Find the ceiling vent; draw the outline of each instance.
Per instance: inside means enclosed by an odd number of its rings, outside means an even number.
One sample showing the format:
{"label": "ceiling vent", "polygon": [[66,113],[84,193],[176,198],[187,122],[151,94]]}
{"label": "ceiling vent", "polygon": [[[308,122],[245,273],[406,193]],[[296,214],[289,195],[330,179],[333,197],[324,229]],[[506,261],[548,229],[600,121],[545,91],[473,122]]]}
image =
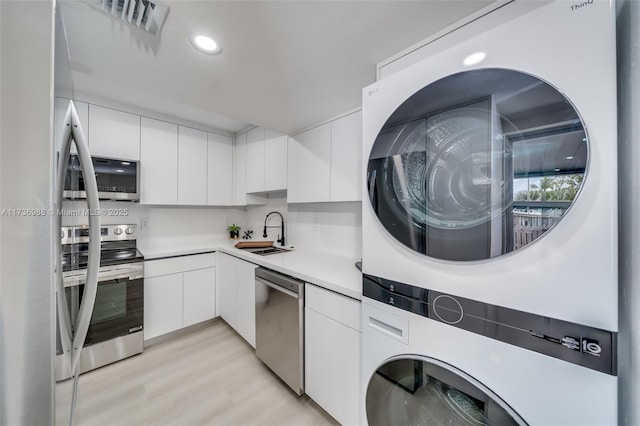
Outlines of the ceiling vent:
{"label": "ceiling vent", "polygon": [[153,0],[87,0],[87,2],[95,5],[105,10],[111,14],[154,35],[158,35],[169,11],[169,7],[161,2]]}

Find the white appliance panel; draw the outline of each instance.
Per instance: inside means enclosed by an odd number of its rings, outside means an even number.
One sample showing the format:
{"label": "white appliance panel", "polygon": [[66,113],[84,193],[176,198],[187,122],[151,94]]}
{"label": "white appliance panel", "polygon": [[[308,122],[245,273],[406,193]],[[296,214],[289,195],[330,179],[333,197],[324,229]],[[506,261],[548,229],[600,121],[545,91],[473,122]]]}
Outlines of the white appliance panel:
{"label": "white appliance panel", "polygon": [[[374,372],[390,358],[398,356],[424,356],[443,361],[477,380],[496,394],[530,425],[597,425],[614,424],[617,417],[617,377],[588,369],[511,345],[481,336],[401,310],[392,308],[366,297],[363,301],[363,380],[362,395],[366,398],[368,384]],[[405,322],[408,335],[407,343],[391,337],[372,324],[377,320],[383,323],[387,322],[391,314],[400,323]],[[366,401],[363,405],[363,418],[366,425]]]}
{"label": "white appliance panel", "polygon": [[[365,88],[363,92],[363,166],[366,171],[373,142],[387,119],[401,104],[422,87],[452,74],[473,69],[499,68],[515,70],[535,76],[556,88],[569,99],[582,118],[589,140],[589,158],[585,180],[577,199],[562,221],[532,244],[519,250],[490,260],[463,262],[437,260],[414,252],[397,242],[380,224],[368,200],[363,201],[363,272],[498,305],[613,331],[617,330],[617,192],[616,133],[615,9],[608,1],[597,1],[577,9],[567,2],[558,1],[545,6],[459,44]],[[470,54],[479,51],[486,52],[486,59],[477,65],[466,68],[461,62]],[[362,186],[367,193],[366,175]]]}

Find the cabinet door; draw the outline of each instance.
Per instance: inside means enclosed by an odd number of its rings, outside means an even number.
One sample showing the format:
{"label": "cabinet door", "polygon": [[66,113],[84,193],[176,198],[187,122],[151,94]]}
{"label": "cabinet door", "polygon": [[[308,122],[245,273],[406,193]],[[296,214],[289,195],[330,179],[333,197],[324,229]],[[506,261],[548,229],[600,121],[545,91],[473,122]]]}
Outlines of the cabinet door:
{"label": "cabinet door", "polygon": [[144,336],[145,340],[153,338],[181,328],[183,319],[183,273],[174,274],[144,279]]}
{"label": "cabinet door", "polygon": [[255,348],[255,271],[256,265],[237,259],[236,258],[237,266],[237,331],[251,346]]}
{"label": "cabinet door", "polygon": [[232,183],[233,171],[233,140],[229,137],[212,133],[208,133],[208,162],[207,185],[207,204],[228,206],[233,204],[233,187]]}
{"label": "cabinet door", "polygon": [[141,196],[140,204],[164,204],[173,205],[177,204],[178,189],[177,185],[178,179],[177,159],[178,153],[178,126],[174,124],[142,117],[141,126]]}
{"label": "cabinet door", "polygon": [[265,169],[264,186],[266,191],[283,190],[287,188],[287,136],[271,130],[265,129],[265,159],[264,157]]}
{"label": "cabinet door", "polygon": [[317,403],[340,423],[344,425],[359,425],[360,409],[360,345],[361,333],[319,313],[312,309],[305,308],[305,393]]}
{"label": "cabinet door", "polygon": [[330,180],[331,138],[331,123],[327,123],[288,139],[288,166],[287,197],[289,203],[304,202],[315,202],[330,201]]}
{"label": "cabinet door", "polygon": [[206,205],[207,189],[207,133],[196,129],[179,126],[178,151],[178,205]]}
{"label": "cabinet door", "polygon": [[236,260],[234,257],[220,253],[216,265],[216,311],[232,328],[237,329],[237,314],[236,267]]}
{"label": "cabinet door", "polygon": [[362,113],[359,111],[331,122],[332,129],[331,144],[331,201],[360,201],[362,197],[362,184],[363,180],[362,171]]}
{"label": "cabinet door", "polygon": [[233,159],[233,205],[243,206],[246,205],[246,144],[247,136],[245,132],[234,140]]}
{"label": "cabinet door", "polygon": [[[65,98],[55,98],[54,103],[54,143],[56,148],[56,152],[59,152],[62,141],[61,139],[64,127],[64,119],[70,100]],[[75,107],[78,114],[83,131],[88,143],[88,113],[89,105],[83,102],[75,101],[74,102]],[[75,144],[71,148],[71,153],[76,153]]]}
{"label": "cabinet door", "polygon": [[184,272],[183,316],[183,327],[202,322],[215,317],[216,295],[216,272],[215,268],[207,268],[199,270]]}
{"label": "cabinet door", "polygon": [[265,190],[264,183],[265,161],[265,147],[264,143],[265,133],[265,128],[257,127],[247,133],[247,172],[246,193],[262,192]]}
{"label": "cabinet door", "polygon": [[88,131],[92,155],[123,159],[140,160],[141,120],[140,116],[94,105],[89,105],[89,119],[91,123]]}

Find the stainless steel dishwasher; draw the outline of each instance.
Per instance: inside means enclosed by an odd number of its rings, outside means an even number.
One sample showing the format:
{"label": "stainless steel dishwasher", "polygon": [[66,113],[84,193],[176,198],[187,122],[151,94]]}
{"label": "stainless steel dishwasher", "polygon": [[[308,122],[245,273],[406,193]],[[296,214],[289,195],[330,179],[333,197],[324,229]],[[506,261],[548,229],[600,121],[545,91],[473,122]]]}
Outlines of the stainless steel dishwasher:
{"label": "stainless steel dishwasher", "polygon": [[304,282],[295,279],[264,268],[257,268],[255,281],[256,355],[290,387],[300,396],[304,390]]}

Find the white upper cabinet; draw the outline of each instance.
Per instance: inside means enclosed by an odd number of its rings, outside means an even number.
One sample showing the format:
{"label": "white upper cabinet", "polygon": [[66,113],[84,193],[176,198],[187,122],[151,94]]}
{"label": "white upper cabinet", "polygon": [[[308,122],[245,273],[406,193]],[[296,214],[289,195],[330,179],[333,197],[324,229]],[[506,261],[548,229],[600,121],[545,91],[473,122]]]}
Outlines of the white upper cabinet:
{"label": "white upper cabinet", "polygon": [[141,194],[140,204],[176,205],[178,200],[178,161],[178,125],[143,117],[141,121],[141,142],[140,150],[141,164]]}
{"label": "white upper cabinet", "polygon": [[179,126],[178,148],[178,205],[207,205],[207,148],[208,144],[207,139],[207,133],[203,131],[187,127]]}
{"label": "white upper cabinet", "polygon": [[247,176],[246,191],[248,194],[272,191],[283,190],[287,188],[287,136],[275,131],[257,126],[246,134],[247,142],[246,175]]}
{"label": "white upper cabinet", "polygon": [[331,153],[331,201],[361,201],[362,195],[362,112],[358,111],[332,122]]}
{"label": "white upper cabinet", "polygon": [[233,185],[231,184],[233,173],[233,140],[231,137],[210,133],[207,134],[208,143],[208,162],[207,185],[207,205],[223,205],[227,206],[233,204]]}
{"label": "white upper cabinet", "polygon": [[246,150],[247,134],[245,133],[236,138],[234,142],[233,153],[233,205],[240,206],[246,205],[246,182],[247,152]]}
{"label": "white upper cabinet", "polygon": [[246,136],[247,140],[246,145],[246,193],[262,192],[265,190],[264,183],[265,161],[265,146],[264,142],[265,136],[265,128],[257,127],[247,132]]}
{"label": "white upper cabinet", "polygon": [[287,198],[289,203],[339,201],[359,201],[363,198],[361,193],[362,177],[362,115],[360,110],[345,116],[296,135],[288,140],[288,188]]}
{"label": "white upper cabinet", "polygon": [[264,191],[270,191],[282,190],[287,188],[287,136],[265,128],[265,151],[264,162],[265,166],[264,183]]}
{"label": "white upper cabinet", "polygon": [[331,157],[331,123],[326,123],[288,139],[288,165],[287,198],[289,203],[330,201],[331,173],[330,165]]}
{"label": "white upper cabinet", "polygon": [[[61,140],[64,127],[64,119],[70,100],[65,98],[55,98],[54,103],[54,142],[56,149],[58,153],[61,147],[62,140]],[[74,103],[83,131],[88,143],[88,121],[89,107],[87,103],[74,101]],[[71,150],[72,154],[76,152],[75,145],[72,145]]]}
{"label": "white upper cabinet", "polygon": [[140,160],[141,120],[140,116],[94,105],[89,105],[89,120],[91,124],[89,128],[88,135],[92,155],[99,156],[132,160]]}

